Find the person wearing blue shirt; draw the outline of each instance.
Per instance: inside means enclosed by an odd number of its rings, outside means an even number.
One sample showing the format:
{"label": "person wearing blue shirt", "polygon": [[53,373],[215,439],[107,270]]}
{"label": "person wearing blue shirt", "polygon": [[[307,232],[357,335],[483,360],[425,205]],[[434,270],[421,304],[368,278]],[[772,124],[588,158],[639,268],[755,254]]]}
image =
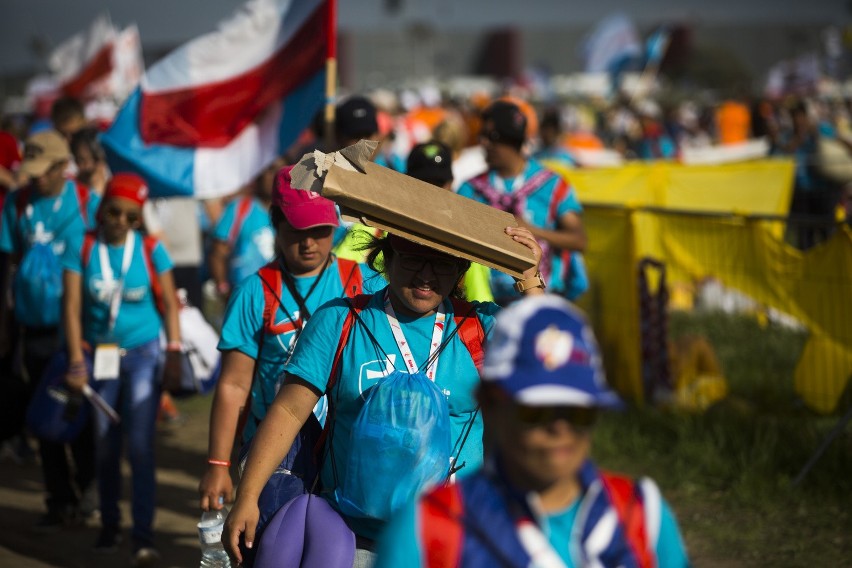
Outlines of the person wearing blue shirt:
{"label": "person wearing blue shirt", "polygon": [[[7,253],[7,262],[15,261],[18,266],[13,289],[14,317],[22,332],[23,364],[29,379],[29,387],[32,391],[41,379],[49,360],[61,347],[60,313],[62,270],[59,261],[69,242],[94,226],[99,197],[86,187],[64,178],[71,154],[67,141],[58,132],[48,129],[33,135],[26,140],[20,173],[29,178],[29,183],[9,195],[5,201],[0,222],[0,252]],[[91,427],[87,427],[71,445],[74,467],[68,461],[65,444],[39,439],[39,450],[47,494],[47,513],[37,521],[37,528],[51,530],[80,521],[81,514],[88,515],[90,510],[81,511],[81,507],[94,511],[94,503],[81,503],[79,495],[90,496],[94,487],[94,448]],[[0,328],[5,329],[11,311],[3,308],[0,312]],[[12,271],[3,269],[0,290],[9,290],[5,277]],[[29,263],[39,257],[41,262]]]}
{"label": "person wearing blue shirt", "polygon": [[[208,467],[199,484],[200,505],[203,510],[218,509],[232,500],[233,483],[228,470],[235,437],[239,436],[244,444],[250,442],[278,391],[282,369],[303,326],[325,302],[342,296],[372,291],[384,285],[384,280],[367,266],[336,258],[331,254],[332,234],[339,221],[333,202],[312,193],[291,188],[289,166],[278,171],[270,212],[271,223],[276,229],[276,259],[241,283],[232,294],[225,315],[219,346],[223,353],[221,377],[216,387],[210,421]],[[322,406],[316,409],[321,418]]]}
{"label": "person wearing blue shirt", "polygon": [[226,299],[231,290],[275,257],[275,232],[270,222],[269,213],[275,176],[282,165],[282,160],[276,160],[257,177],[254,184],[254,195],[244,195],[230,202],[225,208],[212,233],[213,241],[208,259],[211,277],[215,283],[217,292]]}
{"label": "person wearing blue shirt", "polygon": [[81,391],[90,380],[84,359],[84,345],[94,353],[93,377],[94,387],[107,403],[119,412],[120,422],[114,422],[103,412],[95,412],[98,481],[102,528],[95,546],[97,553],[115,552],[120,539],[121,452],[123,437],[127,437],[132,484],[132,542],[135,565],[146,565],[159,557],[153,542],[153,521],[156,502],[154,446],[155,425],[160,399],[161,358],[160,333],[164,327],[168,343],[162,374],[163,385],[168,389],[180,383],[181,349],[177,297],[171,272],[172,263],[162,244],[140,232],[143,207],[148,191],[145,181],[135,174],[118,173],[107,183],[102,204],[97,213],[98,229],[70,243],[63,254],[64,280],[63,314],[69,365],[66,381],[72,390]]}
{"label": "person wearing blue shirt", "polygon": [[[222,541],[231,555],[242,561],[239,539],[243,533],[246,548],[253,548],[259,516],[258,497],[322,395],[330,397],[329,426],[321,472],[322,495],[337,512],[342,512],[338,495],[341,479],[347,476],[346,461],[355,441],[349,435],[369,393],[382,377],[396,372],[425,373],[448,399],[451,445],[456,447],[447,466],[461,476],[475,469],[482,461],[481,421],[472,395],[480,379],[469,346],[457,331],[464,325],[450,300],[470,262],[393,235],[373,239],[367,263],[385,273],[389,286],[370,297],[356,298],[362,305],[339,358],[334,347],[341,342],[341,324],[354,304],[343,301],[330,302],[313,315],[284,369],[284,382],[255,436],[255,443],[244,470],[237,499],[226,523]],[[373,542],[387,518],[358,518],[340,513],[356,535],[356,565],[368,565]],[[494,303],[458,304],[468,317],[478,317],[482,337],[488,338],[497,307]],[[531,249],[537,262],[542,253],[531,233],[524,228],[506,228],[507,236]],[[526,294],[543,293],[537,263],[523,274]],[[362,489],[374,484],[394,484],[396,479],[361,480]],[[392,444],[375,459],[393,459],[395,449]],[[329,378],[336,359],[338,371],[334,388],[329,388]],[[382,257],[381,267],[374,263]]]}
{"label": "person wearing blue shirt", "polygon": [[498,315],[493,336],[486,350],[481,387],[477,395],[483,415],[486,438],[493,442],[488,463],[481,470],[455,484],[438,486],[398,511],[379,539],[375,568],[416,567],[433,568],[504,566],[551,566],[564,568],[642,566],[686,568],[689,564],[677,522],[655,483],[647,477],[637,481],[599,469],[590,458],[593,425],[600,409],[617,407],[622,403],[606,384],[596,341],[583,315],[569,302],[552,294],[521,299]]}
{"label": "person wearing blue shirt", "polygon": [[[527,119],[516,104],[499,99],[483,112],[483,124],[480,136],[489,170],[459,186],[458,194],[485,203],[513,214],[520,225],[529,229],[538,240],[543,250],[542,275],[550,291],[575,299],[587,289],[588,283],[582,253],[586,245],[586,237],[581,218],[582,209],[573,189],[566,181],[534,160],[526,158],[522,149],[526,140]],[[492,293],[497,303],[503,305],[517,299],[520,295],[514,290],[512,278],[493,270],[491,276]]]}
{"label": "person wearing blue shirt", "polygon": [[558,108],[556,108],[546,110],[540,122],[539,129],[539,136],[541,141],[541,145],[532,156],[535,160],[540,161],[551,160],[572,167],[576,167],[577,163],[570,153],[561,143],[561,137],[563,132],[561,114]]}

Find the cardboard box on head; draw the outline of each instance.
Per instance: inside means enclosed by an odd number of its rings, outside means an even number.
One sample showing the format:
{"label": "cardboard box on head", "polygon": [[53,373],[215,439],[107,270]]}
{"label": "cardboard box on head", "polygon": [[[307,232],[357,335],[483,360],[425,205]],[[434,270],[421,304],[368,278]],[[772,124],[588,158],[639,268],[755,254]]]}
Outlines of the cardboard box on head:
{"label": "cardboard box on head", "polygon": [[503,230],[507,227],[517,227],[517,222],[510,214],[370,162],[376,143],[363,140],[336,153],[327,155],[320,152],[305,154],[291,173],[292,187],[315,191],[338,204],[342,214],[366,225],[381,229],[435,249],[499,270],[520,279],[523,272],[536,264],[531,250],[508,236]]}

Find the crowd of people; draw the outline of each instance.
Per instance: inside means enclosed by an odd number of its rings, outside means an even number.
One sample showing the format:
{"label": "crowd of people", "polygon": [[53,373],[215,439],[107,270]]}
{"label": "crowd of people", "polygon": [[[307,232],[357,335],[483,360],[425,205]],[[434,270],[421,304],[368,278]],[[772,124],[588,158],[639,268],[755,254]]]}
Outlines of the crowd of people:
{"label": "crowd of people", "polygon": [[[615,149],[624,159],[675,158],[683,148],[767,137],[773,151],[797,157],[796,194],[813,206],[822,178],[813,168],[817,137],[847,139],[847,107],[814,101],[789,106],[731,100],[707,110],[686,103],[670,113],[648,100],[596,109],[593,103],[537,109],[515,96],[422,106],[403,113],[395,99],[352,95],[337,106],[334,136],[326,136],[317,120],[293,148],[227,199],[150,199],[146,181],[132,172],[110,172],[96,129],[88,124],[79,101],[59,99],[47,124],[24,131],[13,118],[3,123],[2,216],[0,220],[1,355],[10,408],[25,408],[55,354],[65,357],[62,383],[72,398],[93,388],[121,419],[97,411],[72,442],[37,439],[47,504],[38,529],[55,530],[88,520],[101,524],[95,551],[114,553],[122,538],[120,467],[124,444],[131,469],[132,564],[149,566],[159,560],[154,529],[156,419],[162,412],[162,396],[180,383],[182,343],[179,294],[204,309],[220,330],[221,373],[213,395],[206,466],[199,482],[199,509],[210,510],[233,503],[221,540],[231,557],[244,565],[281,566],[281,552],[305,546],[277,527],[300,520],[286,514],[301,503],[306,531],[312,514],[331,514],[335,520],[323,536],[340,555],[337,566],[379,566],[687,566],[687,555],[674,515],[653,482],[610,474],[589,459],[597,411],[621,405],[605,380],[593,332],[571,302],[588,289],[582,207],[569,181],[546,167],[550,160],[581,167],[578,150]],[[335,151],[364,138],[380,142],[373,161],[512,215],[517,222],[504,235],[528,248],[536,263],[518,279],[395,234],[343,222],[334,202],[292,187],[291,165],[309,150]],[[4,413],[4,450],[20,456],[30,442],[22,413]],[[392,412],[403,396],[407,412]]]}

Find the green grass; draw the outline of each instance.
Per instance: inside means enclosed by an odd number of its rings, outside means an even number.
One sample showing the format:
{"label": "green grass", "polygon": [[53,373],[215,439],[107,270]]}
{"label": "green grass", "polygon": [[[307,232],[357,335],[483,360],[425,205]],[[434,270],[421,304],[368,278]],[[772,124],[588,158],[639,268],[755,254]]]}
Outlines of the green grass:
{"label": "green grass", "polygon": [[637,475],[650,475],[658,482],[676,511],[696,565],[717,566],[852,566],[852,426],[838,436],[798,488],[791,483],[839,418],[815,416],[800,404],[794,393],[792,373],[806,336],[777,326],[760,327],[751,317],[710,313],[673,316],[670,328],[672,338],[688,333],[705,335],[715,348],[732,395],[703,414],[637,408],[604,417],[595,434],[595,458],[604,467]]}

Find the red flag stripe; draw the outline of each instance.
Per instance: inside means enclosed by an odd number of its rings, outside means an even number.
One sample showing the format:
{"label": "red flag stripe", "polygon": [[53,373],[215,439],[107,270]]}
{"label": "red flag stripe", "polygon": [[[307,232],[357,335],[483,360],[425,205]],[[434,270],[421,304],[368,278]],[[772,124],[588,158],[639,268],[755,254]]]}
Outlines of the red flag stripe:
{"label": "red flag stripe", "polygon": [[62,84],[61,89],[64,95],[81,98],[85,93],[87,87],[92,83],[108,75],[113,69],[113,44],[110,42],[105,44],[76,76]]}
{"label": "red flag stripe", "polygon": [[144,93],[140,105],[140,132],[144,142],[189,147],[222,147],[228,144],[269,105],[281,99],[314,74],[323,68],[326,55],[327,29],[325,25],[329,5],[323,2],[288,43],[276,52],[263,64],[233,78],[190,88],[154,93]]}

